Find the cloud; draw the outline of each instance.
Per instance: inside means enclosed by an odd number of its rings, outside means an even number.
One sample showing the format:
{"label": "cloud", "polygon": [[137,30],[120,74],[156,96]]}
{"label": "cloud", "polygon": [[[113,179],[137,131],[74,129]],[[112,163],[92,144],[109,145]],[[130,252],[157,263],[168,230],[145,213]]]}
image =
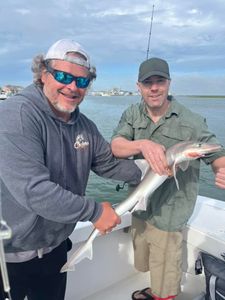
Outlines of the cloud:
{"label": "cloud", "polygon": [[181,75],[177,74],[173,80],[172,78],[171,87],[171,93],[176,95],[189,95],[187,94],[196,95],[219,95],[222,93],[220,92],[224,90],[225,74],[218,76],[209,76],[209,77],[205,74],[201,74]]}
{"label": "cloud", "polygon": [[[110,0],[106,1],[100,0],[94,3],[90,0],[49,0],[47,5],[51,8],[46,10],[46,1],[9,0],[1,2],[0,19],[0,67],[2,71],[0,75],[0,86],[12,81],[17,83],[24,82],[28,84],[32,76],[30,72],[30,63],[34,55],[45,52],[52,43],[63,37],[73,37],[89,51],[93,62],[96,66],[99,76],[94,86],[107,89],[117,85],[124,89],[135,88],[138,66],[146,57],[149,30],[153,3],[155,4],[153,23],[150,44],[150,56],[156,56],[166,58],[175,77],[182,75],[182,80],[191,79],[193,74],[197,73],[203,78],[202,83],[203,89],[205,84],[204,76],[207,72],[207,78],[211,78],[215,85],[214,89],[221,93],[225,93],[225,87],[217,85],[214,76],[218,74],[218,78],[222,78],[225,68],[225,61],[224,57],[225,49],[225,27],[224,20],[225,2],[221,0],[201,0],[197,1],[191,0],[184,0],[180,3],[175,0],[162,1],[156,0],[142,3],[138,0]],[[189,87],[191,93],[193,88]]]}
{"label": "cloud", "polygon": [[14,11],[17,12],[19,14],[24,15],[22,16],[29,14],[30,14],[30,10],[28,9],[23,8],[19,8]]}

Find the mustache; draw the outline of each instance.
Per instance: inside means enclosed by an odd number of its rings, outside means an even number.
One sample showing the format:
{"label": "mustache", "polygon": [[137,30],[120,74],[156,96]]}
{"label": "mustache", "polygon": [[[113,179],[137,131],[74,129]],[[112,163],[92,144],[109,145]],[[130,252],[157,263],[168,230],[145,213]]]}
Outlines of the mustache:
{"label": "mustache", "polygon": [[60,89],[58,89],[58,93],[59,93],[67,97],[72,98],[80,98],[81,96],[82,95],[78,92],[77,91],[73,92],[72,91],[64,92]]}

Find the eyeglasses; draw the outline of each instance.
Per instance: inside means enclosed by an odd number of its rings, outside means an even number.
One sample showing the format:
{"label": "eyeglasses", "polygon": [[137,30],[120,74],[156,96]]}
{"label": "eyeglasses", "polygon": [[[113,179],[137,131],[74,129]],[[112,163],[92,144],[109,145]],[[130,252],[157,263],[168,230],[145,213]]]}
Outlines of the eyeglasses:
{"label": "eyeglasses", "polygon": [[63,84],[69,84],[75,81],[76,83],[77,88],[79,88],[83,89],[87,88],[90,82],[90,78],[84,77],[77,77],[72,75],[72,74],[62,71],[54,69],[50,66],[47,64],[46,63],[46,68],[49,73],[53,76],[55,80]]}

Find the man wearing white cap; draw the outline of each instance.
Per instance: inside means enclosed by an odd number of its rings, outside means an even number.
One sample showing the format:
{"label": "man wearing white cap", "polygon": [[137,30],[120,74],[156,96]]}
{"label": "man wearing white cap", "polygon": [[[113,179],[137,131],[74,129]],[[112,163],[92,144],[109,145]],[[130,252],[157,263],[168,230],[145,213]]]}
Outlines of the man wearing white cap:
{"label": "man wearing white cap", "polygon": [[[99,203],[85,196],[85,192],[90,170],[101,176],[125,181],[136,184],[140,181],[141,173],[133,161],[114,159],[109,145],[100,134],[95,124],[79,111],[79,105],[83,100],[89,86],[96,77],[96,69],[91,66],[90,59],[88,55],[81,45],[70,39],[62,39],[51,46],[46,55],[35,56],[32,67],[35,82],[19,93],[1,104],[0,111],[0,164],[1,202],[2,216],[12,231],[12,237],[5,241],[6,260],[11,288],[11,296],[13,300],[22,300],[26,297],[30,300],[64,300],[66,284],[66,273],[60,273],[61,268],[67,260],[67,252],[71,245],[68,238],[78,221],[90,221],[102,234],[111,231],[113,227],[120,223],[120,218],[114,211],[109,202]],[[0,300],[5,299],[4,292],[0,290]]]}

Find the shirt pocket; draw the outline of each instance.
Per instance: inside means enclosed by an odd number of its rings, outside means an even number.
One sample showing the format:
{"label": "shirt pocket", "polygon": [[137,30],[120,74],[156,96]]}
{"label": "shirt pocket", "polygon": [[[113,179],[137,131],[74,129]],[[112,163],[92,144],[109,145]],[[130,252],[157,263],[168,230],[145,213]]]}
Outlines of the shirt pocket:
{"label": "shirt pocket", "polygon": [[175,127],[169,126],[171,127],[166,127],[162,128],[161,132],[161,136],[163,140],[163,144],[167,147],[169,147],[174,145],[177,143],[184,141],[188,141],[192,140],[193,136],[193,128],[189,127],[191,126],[184,125],[180,125]]}
{"label": "shirt pocket", "polygon": [[135,120],[132,125],[133,131],[133,140],[145,139],[145,138],[149,139],[149,131],[151,130],[148,130],[148,122],[145,120]]}

